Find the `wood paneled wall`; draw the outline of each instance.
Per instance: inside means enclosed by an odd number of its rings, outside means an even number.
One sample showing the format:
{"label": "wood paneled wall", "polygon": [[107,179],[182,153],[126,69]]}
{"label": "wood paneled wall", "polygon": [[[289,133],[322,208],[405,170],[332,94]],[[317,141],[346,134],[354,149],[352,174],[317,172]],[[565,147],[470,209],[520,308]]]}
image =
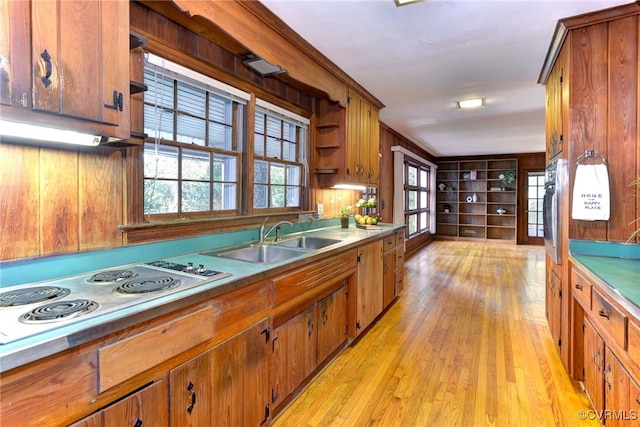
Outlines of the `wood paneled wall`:
{"label": "wood paneled wall", "polygon": [[576,158],[587,150],[594,150],[606,157],[609,169],[611,200],[611,217],[609,221],[583,221],[569,220],[569,238],[608,241],[626,241],[640,223],[631,224],[640,215],[640,200],[637,196],[638,189],[630,186],[634,178],[640,176],[640,132],[638,128],[640,93],[639,83],[640,51],[639,45],[640,15],[633,15],[610,21],[587,26],[570,31],[564,47],[569,50],[570,63],[569,86],[569,109],[568,163],[570,167],[569,193],[571,198],[576,168]]}
{"label": "wood paneled wall", "polygon": [[2,230],[0,234],[0,258],[4,260],[72,252],[81,250],[119,246],[122,242],[122,234],[117,227],[123,222],[123,151],[97,148],[91,151],[63,150],[14,145],[3,143],[0,147],[0,180],[2,187],[0,194],[0,216],[2,220]]}

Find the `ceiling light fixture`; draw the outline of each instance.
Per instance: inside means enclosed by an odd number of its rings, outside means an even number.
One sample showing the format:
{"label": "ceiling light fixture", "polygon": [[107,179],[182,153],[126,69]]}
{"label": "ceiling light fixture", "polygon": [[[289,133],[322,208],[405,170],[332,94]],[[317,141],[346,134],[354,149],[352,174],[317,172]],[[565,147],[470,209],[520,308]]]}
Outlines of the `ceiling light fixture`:
{"label": "ceiling light fixture", "polygon": [[398,7],[414,3],[416,3],[424,1],[425,0],[394,0],[397,7]]}
{"label": "ceiling light fixture", "polygon": [[260,74],[264,77],[282,73],[287,72],[278,65],[274,65],[259,57],[250,53],[242,63],[256,72]]}
{"label": "ceiling light fixture", "polygon": [[462,109],[471,109],[479,107],[486,105],[486,101],[485,98],[474,98],[476,99],[471,99],[459,101],[456,102],[457,106],[457,108]]}
{"label": "ceiling light fixture", "polygon": [[97,146],[106,140],[103,136],[69,130],[64,130],[50,127],[10,121],[0,119],[0,136],[5,137],[15,138],[28,141],[38,141],[86,146]]}

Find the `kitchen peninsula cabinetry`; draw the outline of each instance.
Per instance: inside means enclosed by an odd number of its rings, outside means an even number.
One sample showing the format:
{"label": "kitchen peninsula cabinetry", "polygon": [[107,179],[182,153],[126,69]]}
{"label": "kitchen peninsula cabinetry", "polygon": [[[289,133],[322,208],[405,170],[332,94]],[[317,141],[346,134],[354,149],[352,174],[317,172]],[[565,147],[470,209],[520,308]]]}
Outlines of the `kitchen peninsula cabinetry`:
{"label": "kitchen peninsula cabinetry", "polygon": [[129,138],[129,2],[125,0],[101,0],[86,2],[52,1],[8,2],[7,6],[13,25],[2,29],[2,39],[11,43],[0,43],[0,54],[9,66],[9,71],[0,74],[0,86],[3,90],[1,113],[5,119],[23,121],[85,131],[117,138]]}
{"label": "kitchen peninsula cabinetry", "polygon": [[466,240],[477,239],[516,244],[517,235],[516,229],[517,209],[517,176],[518,164],[517,159],[501,158],[497,159],[443,161],[438,163],[436,203],[436,238]]}
{"label": "kitchen peninsula cabinetry", "polygon": [[315,156],[315,166],[314,171],[320,186],[331,186],[341,183],[348,183],[369,186],[377,186],[379,171],[379,145],[380,139],[379,110],[354,92],[350,90],[347,108],[326,100],[319,100],[317,104],[317,114]]}
{"label": "kitchen peninsula cabinetry", "polygon": [[583,372],[581,379],[595,409],[598,413],[608,414],[605,422],[607,426],[616,425],[629,425],[630,420],[638,422],[640,415],[637,411],[640,405],[638,382],[640,375],[640,321],[616,301],[616,297],[607,294],[607,289],[574,266],[571,269],[571,280],[573,289],[575,321],[582,325],[582,335],[577,337],[576,352],[582,352],[575,355],[574,365]]}
{"label": "kitchen peninsula cabinetry", "polygon": [[403,286],[404,266],[404,231],[398,231],[392,236],[383,239],[384,250],[383,257],[383,308],[388,307],[391,303],[402,290]]}

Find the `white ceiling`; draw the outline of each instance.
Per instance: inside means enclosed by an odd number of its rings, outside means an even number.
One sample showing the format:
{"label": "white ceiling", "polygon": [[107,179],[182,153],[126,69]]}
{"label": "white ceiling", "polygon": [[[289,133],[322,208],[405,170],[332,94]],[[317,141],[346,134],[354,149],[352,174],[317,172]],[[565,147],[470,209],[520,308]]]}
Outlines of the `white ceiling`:
{"label": "white ceiling", "polygon": [[[558,20],[576,15],[631,2],[610,0],[433,0],[397,7],[392,0],[260,0],[287,24],[386,105],[380,113],[381,121],[435,156],[448,156],[542,152],[545,148],[544,106],[545,102],[544,87],[536,83]],[[475,97],[486,97],[486,106],[480,109],[463,111],[456,109],[455,101]]]}

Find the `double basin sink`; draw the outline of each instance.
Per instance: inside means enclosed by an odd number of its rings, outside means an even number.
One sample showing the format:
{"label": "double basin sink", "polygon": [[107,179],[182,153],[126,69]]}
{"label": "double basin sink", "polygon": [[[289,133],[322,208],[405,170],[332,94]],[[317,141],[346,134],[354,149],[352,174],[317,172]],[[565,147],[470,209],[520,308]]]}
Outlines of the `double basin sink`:
{"label": "double basin sink", "polygon": [[202,255],[216,256],[255,263],[268,264],[284,261],[306,254],[308,251],[320,249],[342,242],[342,240],[308,236],[301,236],[295,238],[289,239],[266,245],[253,245],[221,252],[215,251],[211,251],[203,252]]}

